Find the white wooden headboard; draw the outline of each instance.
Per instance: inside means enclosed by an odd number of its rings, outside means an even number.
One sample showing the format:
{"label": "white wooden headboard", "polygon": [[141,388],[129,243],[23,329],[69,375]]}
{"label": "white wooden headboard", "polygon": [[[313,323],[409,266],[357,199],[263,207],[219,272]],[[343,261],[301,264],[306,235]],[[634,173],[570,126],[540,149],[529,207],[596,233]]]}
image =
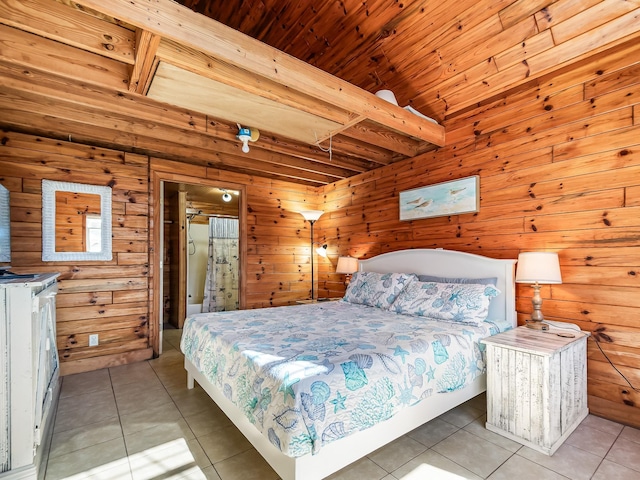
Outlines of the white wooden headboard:
{"label": "white wooden headboard", "polygon": [[497,287],[502,293],[492,300],[489,309],[489,318],[507,320],[515,327],[517,323],[515,308],[515,278],[514,273],[516,260],[495,259],[478,255],[442,249],[413,249],[386,253],[359,262],[359,270],[383,273],[411,273],[454,278],[484,278],[497,277]]}

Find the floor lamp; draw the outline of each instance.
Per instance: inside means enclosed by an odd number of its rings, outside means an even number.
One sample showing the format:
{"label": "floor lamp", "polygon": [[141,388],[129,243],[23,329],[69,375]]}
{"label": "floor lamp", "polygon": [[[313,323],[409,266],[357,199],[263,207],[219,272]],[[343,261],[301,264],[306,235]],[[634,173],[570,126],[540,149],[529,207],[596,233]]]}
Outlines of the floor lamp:
{"label": "floor lamp", "polygon": [[314,300],[315,299],[314,286],[314,235],[314,224],[320,217],[324,212],[320,210],[308,210],[299,212],[305,219],[307,221],[309,221],[311,227],[310,230],[310,251],[311,273],[311,299]]}

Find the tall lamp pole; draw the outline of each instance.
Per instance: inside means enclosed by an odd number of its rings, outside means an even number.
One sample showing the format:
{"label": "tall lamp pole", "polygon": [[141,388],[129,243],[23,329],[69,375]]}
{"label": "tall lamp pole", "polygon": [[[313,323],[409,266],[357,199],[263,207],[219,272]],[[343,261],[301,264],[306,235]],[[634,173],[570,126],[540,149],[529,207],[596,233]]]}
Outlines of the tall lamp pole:
{"label": "tall lamp pole", "polygon": [[311,299],[314,300],[315,299],[314,286],[314,255],[313,251],[314,241],[314,224],[320,217],[324,212],[320,210],[308,210],[299,212],[310,224],[310,251],[311,273]]}

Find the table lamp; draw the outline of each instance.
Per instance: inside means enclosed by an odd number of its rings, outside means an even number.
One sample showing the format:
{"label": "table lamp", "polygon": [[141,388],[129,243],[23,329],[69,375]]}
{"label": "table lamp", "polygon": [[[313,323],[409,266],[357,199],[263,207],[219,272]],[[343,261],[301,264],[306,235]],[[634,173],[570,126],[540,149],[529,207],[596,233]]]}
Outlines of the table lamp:
{"label": "table lamp", "polygon": [[358,261],[356,258],[348,256],[339,256],[336,268],[336,273],[341,274],[345,274],[345,285],[348,286],[349,285],[352,274],[358,270]]}
{"label": "table lamp", "polygon": [[518,258],[515,283],[531,283],[534,290],[534,294],[532,299],[533,309],[530,320],[527,320],[527,327],[540,330],[549,330],[549,325],[543,322],[544,319],[541,311],[541,307],[543,302],[540,293],[540,284],[561,284],[562,282],[558,254],[553,252],[523,252],[519,254]]}

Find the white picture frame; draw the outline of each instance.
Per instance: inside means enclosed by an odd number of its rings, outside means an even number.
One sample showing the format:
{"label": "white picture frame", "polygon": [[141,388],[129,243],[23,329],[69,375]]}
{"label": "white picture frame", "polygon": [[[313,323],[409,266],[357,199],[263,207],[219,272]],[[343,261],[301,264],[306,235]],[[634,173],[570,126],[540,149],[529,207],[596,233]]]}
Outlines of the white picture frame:
{"label": "white picture frame", "polygon": [[[53,181],[42,179],[42,261],[112,261],[112,191],[110,187],[75,183]],[[102,220],[101,239],[101,248],[99,252],[66,252],[56,251],[56,227],[55,223],[56,213],[56,191],[73,192],[88,194],[95,194],[100,196],[100,212]]]}

